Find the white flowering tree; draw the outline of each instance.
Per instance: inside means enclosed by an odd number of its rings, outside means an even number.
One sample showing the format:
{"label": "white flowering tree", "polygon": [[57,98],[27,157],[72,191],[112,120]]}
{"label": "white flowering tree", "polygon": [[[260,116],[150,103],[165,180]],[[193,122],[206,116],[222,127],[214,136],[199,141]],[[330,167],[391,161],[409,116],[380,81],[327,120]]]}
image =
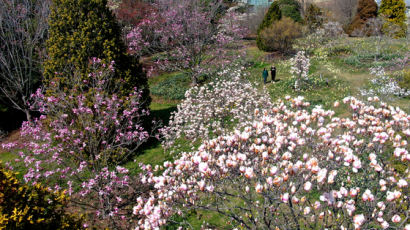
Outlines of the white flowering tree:
{"label": "white flowering tree", "polygon": [[194,142],[198,140],[207,140],[213,137],[226,134],[234,129],[234,127],[242,127],[250,124],[255,109],[262,108],[270,105],[270,99],[267,92],[261,92],[252,86],[250,82],[245,79],[245,72],[237,66],[232,66],[219,73],[216,80],[200,87],[196,86],[187,91],[185,95],[186,99],[179,104],[176,112],[171,116],[171,120],[168,127],[162,128],[164,139],[163,145],[167,148],[173,146],[176,140],[180,138],[185,138],[190,142]]}
{"label": "white flowering tree", "polygon": [[300,90],[301,88],[301,84],[307,83],[309,74],[310,62],[310,60],[305,53],[305,51],[299,51],[295,56],[295,57],[290,59],[292,66],[290,71],[294,78],[295,78],[295,82],[294,86],[295,90]]}

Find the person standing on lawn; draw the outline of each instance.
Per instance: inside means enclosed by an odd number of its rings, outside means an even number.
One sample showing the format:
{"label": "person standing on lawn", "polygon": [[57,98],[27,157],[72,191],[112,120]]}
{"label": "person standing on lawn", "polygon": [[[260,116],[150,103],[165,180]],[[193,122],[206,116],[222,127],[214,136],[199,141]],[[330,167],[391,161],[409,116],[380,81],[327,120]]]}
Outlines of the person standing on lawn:
{"label": "person standing on lawn", "polygon": [[271,65],[271,69],[270,69],[272,81],[273,83],[275,81],[276,73],[276,67],[274,66],[272,67]]}
{"label": "person standing on lawn", "polygon": [[268,70],[267,72],[266,68],[264,68],[262,73],[262,77],[263,77],[264,84],[266,84],[268,76]]}

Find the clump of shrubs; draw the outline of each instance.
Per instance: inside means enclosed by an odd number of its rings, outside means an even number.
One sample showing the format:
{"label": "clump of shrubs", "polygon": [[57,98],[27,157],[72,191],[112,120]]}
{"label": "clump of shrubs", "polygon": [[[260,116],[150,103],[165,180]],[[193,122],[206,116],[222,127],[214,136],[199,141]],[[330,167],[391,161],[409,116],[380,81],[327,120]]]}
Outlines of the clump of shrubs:
{"label": "clump of shrubs", "polygon": [[272,3],[267,13],[266,13],[264,18],[257,31],[258,36],[257,37],[257,45],[260,50],[265,50],[266,52],[266,48],[263,42],[262,41],[261,32],[266,28],[270,26],[275,22],[280,20],[282,18],[282,14],[278,4],[276,3],[278,2],[273,2],[275,3]]}
{"label": "clump of shrubs", "polygon": [[301,26],[297,23],[302,23],[303,21],[300,12],[300,5],[297,1],[293,0],[280,0],[272,3],[270,7],[258,29],[257,45],[260,50],[271,52],[272,51],[279,51],[283,52],[289,49],[294,41],[294,39],[301,35]]}
{"label": "clump of shrubs", "polygon": [[273,51],[288,52],[291,48],[296,38],[300,37],[302,33],[301,32],[302,29],[300,24],[296,22],[289,18],[285,17],[285,18],[275,22],[270,26],[263,30],[260,34],[260,38],[262,45],[264,51]]}
{"label": "clump of shrubs", "polygon": [[0,166],[0,229],[83,229],[83,217],[69,213],[64,208],[66,207],[68,200],[64,192],[55,192],[51,191],[39,184],[32,186],[21,184],[14,173]]}

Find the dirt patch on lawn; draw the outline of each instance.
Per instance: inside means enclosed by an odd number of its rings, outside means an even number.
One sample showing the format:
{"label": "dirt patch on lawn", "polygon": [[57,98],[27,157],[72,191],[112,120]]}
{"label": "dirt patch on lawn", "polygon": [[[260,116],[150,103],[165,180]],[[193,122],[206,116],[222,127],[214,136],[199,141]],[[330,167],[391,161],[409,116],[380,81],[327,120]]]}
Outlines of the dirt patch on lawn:
{"label": "dirt patch on lawn", "polygon": [[[6,152],[10,152],[10,150],[16,149],[20,149],[24,148],[23,145],[28,139],[27,137],[21,137],[20,128],[19,130],[15,130],[6,135],[5,137],[0,139],[0,154]],[[15,146],[11,149],[5,149],[1,146],[4,144],[8,144],[9,143],[15,143]]]}

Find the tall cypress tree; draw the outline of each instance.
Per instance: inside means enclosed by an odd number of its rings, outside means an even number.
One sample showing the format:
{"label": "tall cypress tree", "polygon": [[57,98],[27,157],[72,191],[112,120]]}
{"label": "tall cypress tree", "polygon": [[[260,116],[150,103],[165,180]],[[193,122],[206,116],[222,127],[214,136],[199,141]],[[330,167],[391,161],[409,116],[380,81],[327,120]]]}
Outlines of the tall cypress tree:
{"label": "tall cypress tree", "polygon": [[257,45],[260,50],[265,50],[266,48],[263,43],[260,35],[261,31],[266,28],[273,24],[275,21],[279,21],[281,19],[282,15],[280,8],[276,0],[275,2],[273,2],[265,15],[265,16],[262,22],[259,26],[257,32],[258,36],[257,37]]}
{"label": "tall cypress tree", "polygon": [[49,23],[50,25],[49,34],[49,38],[47,42],[47,50],[49,58],[44,65],[44,77],[46,86],[51,83],[54,79],[58,78],[61,87],[66,88],[70,91],[70,86],[65,83],[64,79],[71,76],[74,71],[80,73],[83,79],[87,79],[91,70],[89,62],[91,58],[95,57],[100,58],[105,64],[115,61],[115,77],[111,78],[120,90],[120,96],[126,96],[136,87],[143,91],[144,107],[148,107],[150,102],[148,85],[146,76],[142,69],[141,65],[136,58],[127,55],[125,45],[121,39],[121,32],[120,28],[111,12],[107,7],[107,0],[52,0],[52,5]]}
{"label": "tall cypress tree", "polygon": [[[356,30],[361,30],[365,26],[366,22],[368,19],[377,17],[377,13],[378,9],[377,3],[373,0],[359,0],[357,11],[357,12],[353,20],[349,26],[347,30],[347,32],[350,36]],[[365,34],[368,35],[369,37],[369,34]]]}
{"label": "tall cypress tree", "polygon": [[407,30],[405,20],[406,22],[406,5],[404,1],[405,0],[382,0],[380,8],[379,13],[385,18],[386,22],[383,26],[383,32],[386,34],[390,34],[392,29],[394,29],[393,37],[397,38],[400,37],[405,37],[406,35]]}

